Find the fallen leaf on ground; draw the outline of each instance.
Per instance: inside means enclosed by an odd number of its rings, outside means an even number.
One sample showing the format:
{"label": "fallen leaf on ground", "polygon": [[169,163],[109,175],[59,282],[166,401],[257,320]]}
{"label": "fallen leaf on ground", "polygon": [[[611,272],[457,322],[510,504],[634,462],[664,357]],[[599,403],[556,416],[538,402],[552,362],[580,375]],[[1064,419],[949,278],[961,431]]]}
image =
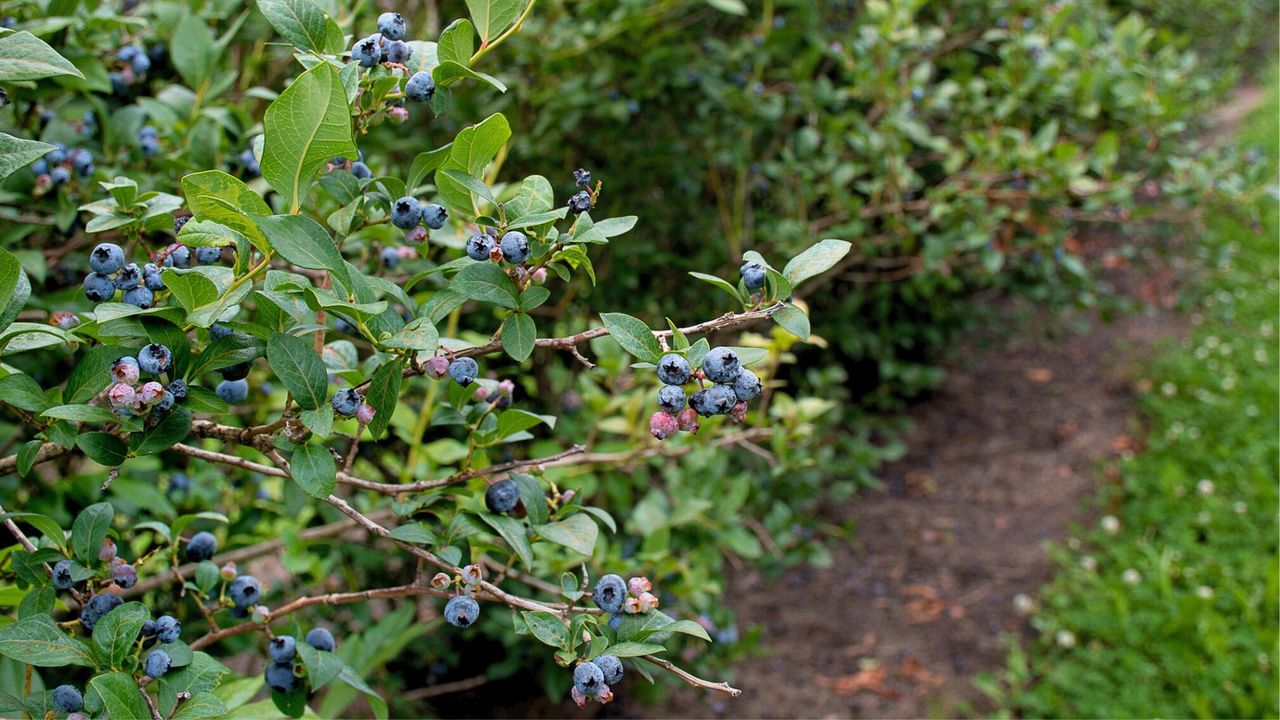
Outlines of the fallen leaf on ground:
{"label": "fallen leaf on ground", "polygon": [[928,671],[920,661],[913,656],[908,656],[903,661],[897,672],[898,676],[915,686],[914,694],[920,696],[944,684],[944,679],[942,675]]}
{"label": "fallen leaf on ground", "polygon": [[1053,370],[1048,368],[1031,368],[1026,370],[1026,377],[1031,381],[1037,383],[1049,383],[1053,378]]}
{"label": "fallen leaf on ground", "polygon": [[945,605],[937,590],[929,586],[921,584],[913,584],[903,588],[903,595],[912,598],[903,605],[909,622],[916,624],[928,623],[938,619],[942,615]]}
{"label": "fallen leaf on ground", "polygon": [[859,642],[845,647],[844,653],[851,657],[858,657],[870,654],[875,648],[877,644],[877,639],[874,633],[865,633]]}
{"label": "fallen leaf on ground", "polygon": [[901,693],[884,685],[888,675],[887,671],[881,667],[872,667],[863,669],[852,675],[843,675],[834,677],[819,675],[815,678],[818,686],[841,695],[852,695],[866,691],[890,699],[898,699]]}

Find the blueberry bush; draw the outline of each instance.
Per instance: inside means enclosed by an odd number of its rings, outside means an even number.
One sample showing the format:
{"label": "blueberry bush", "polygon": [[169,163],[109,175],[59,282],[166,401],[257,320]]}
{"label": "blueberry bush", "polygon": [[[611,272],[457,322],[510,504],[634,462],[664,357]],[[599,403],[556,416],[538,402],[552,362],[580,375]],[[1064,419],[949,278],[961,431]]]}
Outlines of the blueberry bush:
{"label": "blueberry bush", "polygon": [[[847,241],[826,238],[785,256],[744,250],[734,272],[694,275],[724,291],[709,318],[664,319],[659,325],[625,313],[569,310],[581,284],[597,285],[593,254],[647,232],[643,219],[602,210],[614,177],[582,168],[515,175],[503,171],[517,130],[503,114],[477,110],[508,89],[491,65],[534,13],[532,0],[470,0],[464,16],[439,29],[392,12],[355,14],[323,0],[259,0],[255,3],[17,2],[0,33],[0,86],[4,89],[0,259],[0,421],[7,439],[0,462],[0,514],[15,543],[2,553],[6,608],[0,634],[0,706],[33,716],[191,718],[222,716],[390,714],[398,691],[444,675],[470,639],[495,637],[514,649],[486,672],[499,678],[542,656],[540,684],[580,704],[609,701],[636,676],[669,675],[696,687],[738,695],[729,683],[707,681],[681,666],[710,643],[714,622],[680,617],[710,604],[721,559],[716,546],[686,555],[669,528],[698,523],[747,555],[774,540],[764,525],[739,526],[751,486],[741,474],[667,494],[608,487],[609,468],[715,466],[733,445],[753,449],[781,473],[819,458],[792,460],[831,401],[787,395],[777,371],[811,335],[807,307],[797,295],[851,251]],[[610,538],[623,512],[645,546],[622,551]],[[410,644],[431,662],[394,667]],[[772,334],[723,340],[769,321]]]}

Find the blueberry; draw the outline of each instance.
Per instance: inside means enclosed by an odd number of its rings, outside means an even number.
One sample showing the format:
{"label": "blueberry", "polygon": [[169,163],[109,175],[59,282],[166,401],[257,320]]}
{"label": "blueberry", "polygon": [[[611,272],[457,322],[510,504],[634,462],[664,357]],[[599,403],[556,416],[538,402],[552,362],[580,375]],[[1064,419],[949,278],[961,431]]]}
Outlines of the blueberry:
{"label": "blueberry", "polygon": [[455,627],[464,628],[468,627],[474,623],[478,617],[480,609],[477,601],[470,596],[462,595],[451,598],[447,603],[444,610],[444,616],[447,622]]}
{"label": "blueberry", "polygon": [[591,661],[580,663],[573,671],[573,680],[575,689],[582,695],[589,697],[597,695],[605,683],[603,670]]}
{"label": "blueberry", "polygon": [[665,385],[658,391],[658,406],[663,412],[675,414],[685,407],[687,401],[687,397],[684,391],[681,387],[674,385]]}
{"label": "blueberry", "polygon": [[159,154],[160,148],[156,138],[148,137],[146,138],[142,138],[139,142],[139,149],[144,157],[151,157]]}
{"label": "blueberry", "polygon": [[245,608],[254,604],[261,598],[262,588],[260,581],[250,575],[241,575],[231,582],[228,588],[228,594],[235,606]]}
{"label": "blueberry", "polygon": [[380,259],[382,264],[385,269],[390,270],[394,269],[400,262],[400,254],[397,248],[391,247],[387,247],[382,250],[380,254]]}
{"label": "blueberry", "polygon": [[142,272],[143,282],[147,288],[154,292],[166,289],[166,287],[161,274],[163,269],[152,263],[148,263],[143,266]]}
{"label": "blueberry", "polygon": [[154,639],[156,636],[158,631],[156,621],[147,618],[139,632],[139,636],[143,638],[149,638]]}
{"label": "blueberry", "polygon": [[703,359],[702,364],[702,370],[709,381],[716,383],[726,383],[733,382],[740,369],[740,362],[736,354],[732,349],[725,347],[717,347],[711,349]]}
{"label": "blueberry", "polygon": [[364,397],[355,389],[348,388],[348,389],[339,390],[334,396],[331,402],[334,411],[340,415],[347,417],[351,417],[355,415],[364,401]]}
{"label": "blueberry", "polygon": [[475,379],[478,373],[478,365],[476,361],[469,357],[462,357],[454,360],[449,364],[448,372],[451,378],[460,385],[465,387],[470,385]]}
{"label": "blueberry", "polygon": [[181,623],[174,617],[170,615],[162,615],[156,621],[156,631],[157,639],[162,643],[170,643],[177,642],[180,636],[181,630]]}
{"label": "blueberry", "polygon": [[178,245],[170,250],[163,263],[164,267],[172,267],[182,269],[189,267],[191,255],[190,249],[184,245]]}
{"label": "blueberry", "polygon": [[603,673],[605,683],[613,685],[621,681],[624,671],[621,661],[614,655],[605,654],[597,657],[592,661],[600,668]]}
{"label": "blueberry", "polygon": [[368,179],[372,178],[372,173],[368,166],[365,163],[356,161],[352,165],[350,171],[355,178],[360,179]]}
{"label": "blueberry", "polygon": [[140,129],[138,136],[140,139],[145,138],[158,138],[158,131],[154,126],[147,125]]}
{"label": "blueberry", "polygon": [[446,223],[448,216],[447,210],[442,205],[431,203],[422,206],[422,222],[429,228],[435,230],[442,228]]}
{"label": "blueberry", "polygon": [[139,53],[131,61],[131,67],[135,74],[140,75],[145,74],[151,67],[151,60],[149,56],[144,53]]}
{"label": "blueberry", "polygon": [[143,665],[143,669],[146,676],[153,678],[159,678],[164,676],[168,671],[171,665],[171,660],[168,654],[162,649],[157,649],[148,654],[145,659]]}
{"label": "blueberry", "polygon": [[272,661],[276,663],[288,663],[292,661],[296,654],[296,641],[294,637],[290,636],[276,636],[270,642],[268,646],[268,654]]}
{"label": "blueberry", "polygon": [[234,331],[227,326],[220,323],[214,323],[209,329],[211,338],[215,341],[222,338],[227,337],[232,335]]}
{"label": "blueberry", "polygon": [[592,179],[591,172],[584,168],[579,168],[572,173],[577,186],[586,187],[590,185]]}
{"label": "blueberry", "polygon": [[426,71],[421,71],[412,75],[406,83],[404,92],[407,99],[416,102],[429,102],[433,96],[436,89],[436,84],[430,72]]}
{"label": "blueberry", "polygon": [[251,178],[260,175],[260,165],[253,152],[252,149],[245,149],[237,157],[238,163],[246,175]]}
{"label": "blueberry", "polygon": [[31,166],[32,173],[38,176],[43,175],[48,173],[48,164],[46,160],[42,159],[37,159]]}
{"label": "blueberry", "polygon": [[57,143],[54,150],[49,151],[45,156],[49,163],[53,165],[58,165],[63,163],[66,161],[67,157],[65,145],[61,143]]}
{"label": "blueberry", "polygon": [[422,212],[418,201],[413,196],[404,196],[394,202],[391,209],[390,219],[392,224],[399,228],[407,230],[419,224]]}
{"label": "blueberry", "polygon": [[751,371],[745,368],[742,368],[732,383],[732,387],[738,400],[744,402],[748,402],[756,398],[761,394],[762,388],[762,384],[759,378]]}
{"label": "blueberry", "polygon": [[172,362],[172,352],[165,346],[158,343],[151,343],[141,348],[137,356],[139,368],[145,373],[158,374],[170,369]]}
{"label": "blueberry", "polygon": [[128,84],[121,73],[113,71],[108,74],[108,79],[111,86],[112,94],[119,97],[127,96],[128,92]]}
{"label": "blueberry", "polygon": [[293,663],[270,663],[264,671],[264,678],[268,687],[275,692],[288,693],[298,688],[300,680],[293,670]]}
{"label": "blueberry", "polygon": [[176,217],[173,222],[173,232],[175,236],[179,234],[184,227],[189,223],[192,218],[192,215],[181,215],[183,216]]}
{"label": "blueberry", "polygon": [[186,556],[189,561],[196,562],[210,560],[217,551],[217,541],[214,535],[207,531],[201,531],[192,536],[186,546]]}
{"label": "blueberry", "polygon": [[753,262],[746,262],[741,266],[740,271],[741,277],[744,284],[749,290],[759,290],[765,286],[767,273],[765,268],[761,264]]}
{"label": "blueberry", "polygon": [[80,620],[81,624],[86,630],[91,632],[98,621],[112,610],[124,603],[120,596],[112,594],[99,594],[92,597],[87,601],[81,611]]}
{"label": "blueberry", "polygon": [[691,374],[690,366],[685,357],[671,353],[663,356],[657,364],[657,373],[660,381],[667,385],[676,386],[682,386],[688,382]]}
{"label": "blueberry", "polygon": [[381,58],[381,50],[379,39],[375,36],[370,36],[362,39],[357,42],[353,48],[351,54],[354,61],[358,62],[361,67],[371,68],[377,65]]}
{"label": "blueberry", "polygon": [[132,288],[124,293],[122,298],[122,302],[144,309],[152,307],[154,299],[153,292],[146,287],[140,286]]}
{"label": "blueberry", "polygon": [[112,574],[113,580],[120,588],[127,589],[133,587],[137,582],[138,577],[136,570],[132,565],[126,564],[114,566]]}
{"label": "blueberry", "polygon": [[580,214],[591,209],[592,205],[592,200],[590,192],[583,190],[575,194],[569,199],[568,204],[569,211],[574,214]]}
{"label": "blueberry", "polygon": [[184,379],[179,378],[172,381],[166,388],[168,392],[175,400],[180,402],[186,399],[188,392],[188,386]]}
{"label": "blueberry", "polygon": [[478,232],[471,235],[467,241],[466,246],[466,253],[472,260],[483,261],[490,259],[490,254],[495,246],[494,239],[486,233]]}
{"label": "blueberry", "polygon": [[223,380],[240,380],[246,378],[251,369],[251,361],[244,362],[235,364],[224,368],[220,370]]}
{"label": "blueberry", "polygon": [[328,629],[321,627],[310,629],[305,637],[305,642],[312,647],[318,650],[332,652],[336,650],[336,641],[333,635]]}
{"label": "blueberry", "polygon": [[618,631],[621,625],[622,615],[617,613],[610,614],[608,625],[614,632]]}
{"label": "blueberry", "polygon": [[52,569],[52,582],[55,588],[61,590],[65,590],[71,588],[74,583],[71,568],[71,560],[64,559],[57,562]]}
{"label": "blueberry", "polygon": [[52,691],[51,700],[54,709],[61,713],[72,713],[79,712],[83,707],[83,698],[81,692],[76,688],[68,684],[64,684],[57,687]]}
{"label": "blueberry", "polygon": [[246,379],[240,379],[238,380],[221,380],[215,389],[216,395],[225,402],[232,405],[242,403],[247,399],[249,392],[249,387]]}
{"label": "blueberry", "polygon": [[615,574],[607,574],[598,579],[591,596],[598,607],[606,612],[615,613],[620,612],[627,595],[627,587],[623,578]]}
{"label": "blueberry", "polygon": [[504,479],[489,486],[486,491],[485,498],[485,505],[490,512],[497,514],[507,513],[515,508],[520,499],[518,485],[514,480]]}
{"label": "blueberry", "polygon": [[[94,158],[91,152],[83,148],[75,148],[68,153],[68,158],[73,169],[82,176],[88,176],[93,165]],[[123,254],[121,254],[121,264],[123,261]]]}
{"label": "blueberry", "polygon": [[59,165],[51,170],[49,174],[51,182],[55,185],[60,185],[70,181],[70,174],[67,168]]}
{"label": "blueberry", "polygon": [[136,263],[130,263],[120,268],[112,282],[118,290],[128,290],[136,287],[140,285],[142,280],[142,272]]}
{"label": "blueberry", "polygon": [[736,395],[731,386],[717,384],[707,389],[694,393],[690,400],[690,405],[699,415],[708,416],[728,413],[738,401]]}
{"label": "blueberry", "polygon": [[523,233],[518,231],[510,231],[503,235],[501,241],[501,247],[505,260],[515,264],[520,264],[527,260],[530,254],[530,249],[527,236]]}
{"label": "blueberry", "polygon": [[108,275],[94,272],[88,274],[84,280],[83,287],[86,298],[92,302],[97,303],[108,301],[114,296],[116,289],[112,280]]}
{"label": "blueberry", "polygon": [[125,262],[125,255],[123,250],[119,245],[112,243],[99,243],[89,255],[89,265],[93,271],[104,274],[112,274],[121,269]]}
{"label": "blueberry", "polygon": [[402,65],[408,62],[412,55],[412,49],[408,44],[400,40],[392,40],[385,45],[384,50],[384,54],[383,59],[388,62]]}
{"label": "blueberry", "polygon": [[217,263],[222,259],[222,249],[219,247],[199,247],[195,249],[195,258],[197,263],[206,265]]}
{"label": "blueberry", "polygon": [[191,487],[191,479],[184,473],[179,472],[172,475],[169,482],[167,492],[172,493],[189,491]]}
{"label": "blueberry", "polygon": [[676,416],[670,413],[660,411],[654,413],[650,416],[649,423],[650,432],[657,440],[663,440],[676,434],[680,428]]}
{"label": "blueberry", "polygon": [[385,12],[380,15],[377,20],[378,31],[387,39],[395,41],[403,39],[407,30],[407,26],[405,21],[401,14],[393,12]]}

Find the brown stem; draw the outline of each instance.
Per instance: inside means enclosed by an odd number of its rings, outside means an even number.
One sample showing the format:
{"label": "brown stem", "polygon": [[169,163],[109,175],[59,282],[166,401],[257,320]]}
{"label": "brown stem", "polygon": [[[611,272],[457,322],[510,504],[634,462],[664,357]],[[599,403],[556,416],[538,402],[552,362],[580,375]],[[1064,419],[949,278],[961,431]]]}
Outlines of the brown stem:
{"label": "brown stem", "polygon": [[651,656],[643,656],[639,659],[660,667],[677,676],[692,686],[725,693],[733,697],[738,697],[742,694],[742,690],[732,687],[726,682],[714,683],[700,678],[676,666],[668,660]]}

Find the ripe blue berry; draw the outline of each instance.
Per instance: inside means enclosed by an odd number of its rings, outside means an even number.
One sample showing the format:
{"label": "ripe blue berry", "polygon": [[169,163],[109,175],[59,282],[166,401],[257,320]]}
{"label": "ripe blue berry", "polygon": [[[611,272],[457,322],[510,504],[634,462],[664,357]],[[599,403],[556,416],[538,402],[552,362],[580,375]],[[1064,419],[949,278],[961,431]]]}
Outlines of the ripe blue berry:
{"label": "ripe blue berry", "polygon": [[371,68],[377,65],[381,58],[382,53],[379,38],[375,36],[369,36],[358,41],[353,48],[351,55],[353,60],[359,63],[360,67]]}
{"label": "ripe blue berry", "polygon": [[592,661],[600,668],[603,673],[605,683],[613,685],[621,681],[624,671],[621,661],[614,655],[605,654],[597,657]]}
{"label": "ripe blue berry", "polygon": [[191,537],[186,546],[186,555],[187,559],[193,562],[199,562],[211,559],[217,551],[217,541],[214,535],[207,531],[201,531]]}
{"label": "ripe blue berry", "polygon": [[514,480],[505,479],[488,486],[485,496],[485,505],[490,512],[497,514],[506,513],[515,508],[520,499],[518,485]]}
{"label": "ripe blue berry", "polygon": [[139,148],[144,157],[151,157],[159,154],[160,150],[157,137],[144,137],[139,140]]}
{"label": "ripe blue berry", "polygon": [[175,401],[181,402],[188,396],[188,387],[186,383],[183,379],[179,378],[171,382],[166,389]]}
{"label": "ripe blue berry", "polygon": [[215,340],[215,341],[232,335],[234,331],[229,327],[220,323],[215,323],[209,328],[211,339]]}
{"label": "ripe blue berry", "polygon": [[404,196],[394,202],[391,209],[390,219],[392,224],[399,228],[407,230],[419,224],[421,219],[421,208],[419,202],[413,196]]}
{"label": "ripe blue berry", "polygon": [[460,385],[465,387],[470,385],[475,379],[478,374],[478,365],[475,360],[469,357],[462,357],[454,360],[449,364],[448,372],[451,378]]}
{"label": "ripe blue berry", "polygon": [[97,303],[108,301],[114,296],[116,289],[111,278],[107,275],[91,271],[85,278],[83,285],[86,298],[92,302]]}
{"label": "ripe blue berry", "polygon": [[137,582],[138,578],[136,570],[132,565],[126,564],[121,564],[114,567],[112,572],[113,582],[121,588],[126,589],[133,587]]}
{"label": "ripe blue berry", "polygon": [[354,162],[351,167],[350,173],[358,179],[368,179],[372,178],[372,173],[369,167],[364,162]]}
{"label": "ripe blue berry", "polygon": [[86,630],[91,632],[98,621],[111,611],[123,603],[123,599],[117,595],[107,593],[93,596],[86,603],[81,611],[80,620],[81,624]]}
{"label": "ripe blue berry", "polygon": [[72,713],[79,712],[83,707],[83,698],[81,692],[73,686],[65,684],[57,687],[52,691],[51,698],[53,707],[60,713]]}
{"label": "ripe blue berry", "polygon": [[412,48],[406,43],[400,40],[392,40],[385,45],[384,50],[384,55],[383,59],[387,62],[403,65],[408,62],[412,55]]}
{"label": "ripe blue berry", "polygon": [[242,608],[246,608],[254,604],[260,599],[262,591],[261,583],[255,577],[247,575],[241,575],[231,582],[228,588],[228,594],[234,605]]}
{"label": "ripe blue berry", "polygon": [[762,384],[759,378],[751,371],[745,368],[742,368],[732,383],[732,387],[738,400],[744,402],[748,402],[759,396],[762,390]]}
{"label": "ripe blue berry", "polygon": [[272,663],[267,666],[264,672],[264,678],[267,685],[271,690],[282,693],[288,693],[297,689],[300,680],[293,670],[293,663]]}
{"label": "ripe blue berry", "polygon": [[380,259],[382,264],[385,269],[390,270],[394,269],[399,263],[401,258],[398,249],[393,247],[387,247],[382,250],[380,254]]}
{"label": "ripe blue berry", "polygon": [[51,182],[55,185],[59,185],[64,184],[70,180],[70,171],[65,167],[60,165],[53,168],[49,173]]}
{"label": "ripe blue berry", "polygon": [[426,71],[421,71],[412,75],[406,83],[405,88],[405,96],[408,100],[416,102],[427,102],[431,100],[436,89],[436,84],[430,72]]}
{"label": "ripe blue berry", "polygon": [[47,174],[48,172],[48,164],[46,160],[42,158],[32,163],[31,168],[32,172],[37,176]]}
{"label": "ripe blue berry", "polygon": [[480,610],[478,602],[470,596],[463,595],[453,597],[448,601],[444,610],[444,615],[447,622],[455,627],[464,628],[468,627],[476,621]]}
{"label": "ripe blue berry", "polygon": [[129,263],[120,269],[113,280],[113,283],[117,289],[124,290],[128,290],[138,286],[142,280],[142,271],[136,263]]}
{"label": "ripe blue berry", "polygon": [[676,385],[665,385],[658,391],[658,406],[664,413],[675,414],[685,407],[687,400],[686,392],[680,387]]}
{"label": "ripe blue berry", "polygon": [[268,654],[272,661],[276,663],[288,663],[292,661],[296,654],[296,641],[294,637],[290,636],[276,636],[270,642],[268,646]]}
{"label": "ripe blue berry", "polygon": [[222,257],[222,249],[219,247],[199,247],[195,249],[195,258],[198,264],[213,264],[219,262]]}
{"label": "ripe blue berry", "polygon": [[249,387],[246,379],[240,379],[238,380],[221,380],[214,390],[218,397],[229,404],[238,404],[243,402],[247,399],[249,392]]}
{"label": "ripe blue berry", "polygon": [[331,402],[334,411],[340,415],[347,417],[354,416],[364,401],[364,397],[355,389],[348,388],[348,389],[339,390],[334,396]]}
{"label": "ripe blue berry", "polygon": [[579,168],[572,173],[577,186],[586,187],[591,184],[592,177],[590,171],[584,168]]}
{"label": "ripe blue berry", "polygon": [[663,356],[657,364],[657,373],[660,381],[667,385],[676,386],[682,386],[688,382],[691,374],[690,366],[685,357],[671,353]]}
{"label": "ripe blue berry", "polygon": [[151,343],[141,348],[137,356],[139,368],[145,373],[158,374],[164,372],[170,368],[172,363],[172,352],[165,346],[158,343]]}
{"label": "ripe blue berry", "polygon": [[378,17],[377,24],[378,30],[387,40],[398,41],[403,39],[407,31],[407,26],[405,21],[401,14],[393,12],[385,12]]}
{"label": "ripe blue berry", "polygon": [[224,368],[220,370],[223,380],[240,380],[246,378],[251,368],[251,361],[244,362],[235,364]]}
{"label": "ripe blue berry", "polygon": [[504,258],[511,263],[519,264],[527,260],[530,254],[530,249],[527,236],[523,233],[518,231],[510,231],[503,235],[500,244]]}
{"label": "ripe blue berry", "polygon": [[627,587],[623,578],[615,574],[607,574],[598,579],[591,596],[598,607],[606,612],[615,613],[620,612],[627,595]]}
{"label": "ripe blue berry", "polygon": [[478,232],[471,235],[466,244],[466,254],[472,259],[478,261],[490,260],[490,254],[495,246],[494,239],[486,233],[482,232]]}
{"label": "ripe blue berry", "polygon": [[166,286],[161,276],[162,270],[161,268],[152,263],[148,263],[143,266],[142,272],[143,282],[147,288],[154,292],[164,290]]}
{"label": "ripe blue berry", "polygon": [[447,210],[442,205],[431,203],[422,206],[422,219],[424,224],[429,228],[435,230],[442,228],[446,223],[448,216]]}
{"label": "ripe blue berry", "polygon": [[147,54],[139,52],[131,61],[131,66],[135,74],[140,75],[144,74],[151,68],[151,59]]}
{"label": "ripe blue berry", "polygon": [[92,270],[99,273],[106,274],[116,273],[125,263],[125,255],[123,250],[119,245],[112,243],[99,243],[89,255],[89,264]]}
{"label": "ripe blue berry", "polygon": [[588,661],[580,664],[573,670],[573,678],[574,686],[581,695],[589,697],[597,695],[605,683],[604,674],[601,668],[593,662]]}
{"label": "ripe blue berry", "polygon": [[740,271],[741,277],[744,284],[749,290],[759,290],[765,286],[767,273],[765,267],[755,262],[746,262],[741,266]]}
{"label": "ripe blue berry", "polygon": [[170,615],[162,615],[156,621],[156,636],[160,643],[173,643],[179,640],[181,629],[181,624],[176,618]]}
{"label": "ripe blue berry", "polygon": [[721,414],[727,414],[738,402],[736,395],[729,385],[714,385],[704,390],[694,393],[690,400],[690,405],[699,415],[706,416]]}
{"label": "ripe blue berry", "polygon": [[736,354],[732,349],[725,347],[717,347],[711,349],[703,359],[702,364],[702,369],[707,379],[714,383],[729,383],[734,381],[740,369],[740,362]]}
{"label": "ripe blue berry", "polygon": [[184,245],[178,245],[171,250],[167,255],[163,263],[164,267],[172,267],[182,269],[188,268],[190,264],[191,254],[190,249]]}
{"label": "ripe blue berry", "polygon": [[332,633],[326,628],[318,627],[310,630],[305,637],[305,642],[312,647],[318,650],[332,652],[336,649],[336,641]]}
{"label": "ripe blue berry", "polygon": [[71,588],[74,583],[71,567],[71,560],[64,559],[57,562],[52,569],[52,583],[56,589],[63,590]]}
{"label": "ripe blue berry", "polygon": [[154,300],[154,293],[146,287],[142,286],[132,288],[125,292],[122,298],[122,302],[144,309],[152,307]]}
{"label": "ripe blue berry", "polygon": [[[94,158],[91,152],[83,148],[76,148],[68,152],[68,159],[73,169],[82,176],[88,176],[92,171]],[[123,262],[123,254],[121,254],[121,262]]]}
{"label": "ripe blue berry", "polygon": [[260,165],[254,154],[252,149],[245,149],[237,157],[238,162],[244,173],[248,177],[257,177],[260,173]]}
{"label": "ripe blue berry", "polygon": [[158,132],[155,127],[148,125],[140,129],[138,136],[141,138],[154,138],[158,137]]}
{"label": "ripe blue berry", "polygon": [[171,665],[171,660],[167,652],[161,649],[156,649],[146,656],[143,666],[144,672],[148,677],[155,678],[159,678],[165,675],[168,671]]}
{"label": "ripe blue berry", "polygon": [[569,199],[568,204],[569,211],[574,214],[580,214],[591,209],[592,205],[592,200],[590,192],[583,190],[575,194]]}

